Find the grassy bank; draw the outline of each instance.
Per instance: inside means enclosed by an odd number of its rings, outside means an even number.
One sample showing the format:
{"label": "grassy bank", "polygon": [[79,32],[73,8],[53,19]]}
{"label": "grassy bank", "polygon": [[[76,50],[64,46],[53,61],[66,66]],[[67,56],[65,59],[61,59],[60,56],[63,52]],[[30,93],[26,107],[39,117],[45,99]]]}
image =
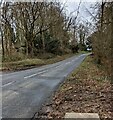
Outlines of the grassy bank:
{"label": "grassy bank", "polygon": [[5,71],[9,71],[10,69],[10,71],[21,70],[25,69],[32,68],[44,65],[51,64],[57,62],[58,62],[67,58],[74,56],[76,54],[65,54],[67,55],[58,56],[44,55],[41,56],[41,55],[37,58],[29,59],[31,58],[27,59],[29,58],[23,60],[15,61],[7,61],[9,62],[6,61],[0,64],[1,65],[2,64],[1,70]]}
{"label": "grassy bank", "polygon": [[63,118],[66,112],[89,113],[98,113],[102,120],[103,120],[106,118],[113,118],[112,107],[112,87],[110,83],[110,78],[108,74],[103,70],[101,66],[97,66],[91,56],[88,56],[78,69],[73,72],[65,82],[59,89],[55,94],[50,104],[48,105],[44,105],[43,107],[38,114],[37,117],[46,118]]}

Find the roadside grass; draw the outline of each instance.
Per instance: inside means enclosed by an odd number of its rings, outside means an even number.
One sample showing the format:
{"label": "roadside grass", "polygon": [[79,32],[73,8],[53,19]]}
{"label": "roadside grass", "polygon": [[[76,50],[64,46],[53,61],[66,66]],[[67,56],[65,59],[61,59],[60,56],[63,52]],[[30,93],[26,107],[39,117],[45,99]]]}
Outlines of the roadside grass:
{"label": "roadside grass", "polygon": [[32,68],[44,65],[50,64],[61,61],[67,58],[74,56],[76,54],[67,54],[60,56],[53,56],[49,54],[48,55],[44,55],[39,57],[40,58],[34,58],[32,59],[28,58],[30,59],[27,58],[23,60],[14,61],[10,62],[12,61],[4,62],[2,63],[1,61],[0,66],[2,66],[1,70],[6,71],[12,71],[21,70],[25,69]]}
{"label": "roadside grass", "polygon": [[79,68],[72,73],[70,77],[73,76],[71,77],[75,77],[76,75],[76,79],[84,79],[98,81],[100,83],[102,81],[107,80],[108,81],[109,79],[109,82],[111,78],[110,77],[106,71],[103,66],[99,65],[96,64],[93,58],[88,56],[85,60],[80,66]]}
{"label": "roadside grass", "polygon": [[42,118],[63,118],[65,114],[65,113],[69,112],[84,113],[98,113],[101,119],[101,120],[105,120],[107,118],[113,118],[112,107],[112,86],[110,82],[110,77],[103,68],[102,70],[100,65],[98,68],[97,64],[95,64],[93,57],[89,55],[83,62],[78,69],[75,70],[68,78],[61,87],[59,87],[58,91],[54,94],[53,98],[50,104],[44,105],[38,114],[37,117]]}
{"label": "roadside grass", "polygon": [[79,51],[78,54],[85,54],[90,53],[92,52],[86,51]]}
{"label": "roadside grass", "polygon": [[2,69],[5,70],[16,70],[23,69],[29,67],[41,65],[44,65],[44,61],[40,59],[25,59],[25,60],[10,62],[6,62],[2,63]]}

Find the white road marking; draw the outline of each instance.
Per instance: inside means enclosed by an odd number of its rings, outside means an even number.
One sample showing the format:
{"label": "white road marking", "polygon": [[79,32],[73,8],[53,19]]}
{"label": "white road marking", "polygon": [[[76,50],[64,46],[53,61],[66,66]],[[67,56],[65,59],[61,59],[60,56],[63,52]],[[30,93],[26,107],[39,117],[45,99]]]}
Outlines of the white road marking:
{"label": "white road marking", "polygon": [[27,76],[25,76],[24,79],[30,78],[43,73],[47,72],[48,70],[40,72]]}
{"label": "white road marking", "polygon": [[16,81],[11,81],[13,82],[10,82],[6,84],[2,85],[2,87],[5,87],[14,83]]}
{"label": "white road marking", "polygon": [[72,62],[74,61],[76,60],[72,60]]}
{"label": "white road marking", "polygon": [[57,66],[55,68],[61,67],[61,65]]}
{"label": "white road marking", "polygon": [[49,70],[44,70],[46,71],[38,72],[37,75],[40,74],[47,72]]}
{"label": "white road marking", "polygon": [[37,74],[38,73],[34,74],[24,77],[24,79],[30,78],[37,75]]}
{"label": "white road marking", "polygon": [[68,62],[65,64],[70,64],[72,62]]}

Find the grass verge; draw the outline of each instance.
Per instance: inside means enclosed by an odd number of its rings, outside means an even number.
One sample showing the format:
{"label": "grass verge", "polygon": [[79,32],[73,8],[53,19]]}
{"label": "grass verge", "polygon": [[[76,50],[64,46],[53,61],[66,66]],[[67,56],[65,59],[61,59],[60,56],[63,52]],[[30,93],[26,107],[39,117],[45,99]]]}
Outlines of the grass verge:
{"label": "grass verge", "polygon": [[57,56],[56,56],[52,58],[44,58],[36,59],[38,58],[32,59],[25,59],[20,61],[6,62],[1,63],[0,66],[2,66],[1,69],[3,71],[13,71],[22,70],[30,68],[32,68],[44,65],[50,64],[61,61],[67,58],[74,56],[76,54],[65,54],[67,55]]}
{"label": "grass verge", "polygon": [[90,56],[88,56],[78,69],[74,71],[59,89],[55,94],[50,104],[44,105],[36,117],[41,118],[53,118],[51,119],[59,118],[63,118],[66,112],[86,113],[98,113],[101,119],[102,120],[106,119],[107,118],[113,118],[112,105],[112,87],[110,82],[110,78],[108,74],[102,69],[95,64],[92,57]]}

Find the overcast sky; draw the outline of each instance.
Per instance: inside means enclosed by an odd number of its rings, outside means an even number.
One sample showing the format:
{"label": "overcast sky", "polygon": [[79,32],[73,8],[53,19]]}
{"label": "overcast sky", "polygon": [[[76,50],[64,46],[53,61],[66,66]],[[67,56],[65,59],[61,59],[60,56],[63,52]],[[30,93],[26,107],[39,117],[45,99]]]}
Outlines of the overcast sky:
{"label": "overcast sky", "polygon": [[[83,20],[87,20],[90,21],[91,16],[89,14],[86,9],[86,7],[89,11],[90,9],[91,11],[90,6],[95,4],[95,1],[91,2],[84,2],[87,0],[81,0],[81,1],[79,12],[79,17],[78,15],[79,19]],[[78,8],[80,1],[80,0],[60,0],[63,4],[64,2],[67,10],[67,14],[71,13],[71,12],[75,11],[73,14],[73,16],[76,16],[77,12],[76,12]]]}
{"label": "overcast sky", "polygon": [[[81,0],[81,5],[80,2],[80,0],[60,0],[63,4],[64,2],[67,10],[67,14],[68,14],[72,12],[77,10],[79,5],[80,4],[79,14],[78,19],[77,17],[78,20],[77,21],[84,23],[84,20],[86,22],[90,22],[93,26],[94,23],[91,18],[93,17],[87,12],[87,9],[92,13],[93,8],[92,10],[91,7],[92,6],[94,6],[96,2],[99,2],[99,0],[95,1],[97,0],[92,0],[92,3],[91,0],[89,1],[91,2],[87,2],[90,0]],[[74,14],[73,12],[73,16],[76,16],[77,12],[75,12]],[[92,32],[93,29],[94,28],[90,28]]]}

